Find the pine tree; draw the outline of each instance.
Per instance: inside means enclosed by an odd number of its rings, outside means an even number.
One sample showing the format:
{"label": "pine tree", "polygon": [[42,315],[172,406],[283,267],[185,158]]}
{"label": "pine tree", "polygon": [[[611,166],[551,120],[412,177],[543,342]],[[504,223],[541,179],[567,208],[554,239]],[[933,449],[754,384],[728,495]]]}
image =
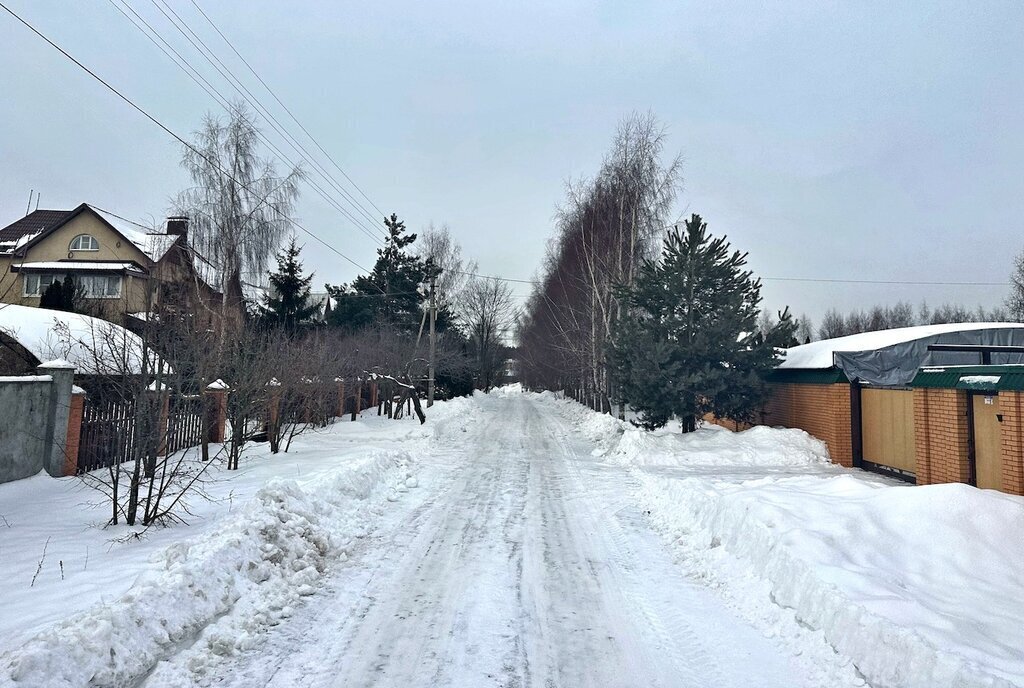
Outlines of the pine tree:
{"label": "pine tree", "polygon": [[[720,417],[742,421],[753,420],[767,392],[761,376],[777,363],[772,345],[757,335],[761,284],[745,268],[747,255],[732,251],[725,238],[712,238],[699,215],[693,215],[685,224],[685,231],[673,230],[665,238],[660,262],[643,261],[633,287],[619,290],[626,309],[614,333],[610,355],[611,370],[625,400],[640,412],[640,424],[650,429],[663,426],[674,416],[682,421],[683,432],[694,430],[698,419],[710,411]],[[786,327],[793,326],[788,317]]]}
{"label": "pine tree", "polygon": [[334,303],[330,323],[355,331],[377,323],[388,323],[406,332],[415,332],[419,325],[422,313],[421,306],[424,296],[418,289],[428,276],[428,267],[425,261],[406,250],[417,238],[416,233],[406,234],[405,224],[393,214],[384,220],[388,233],[384,247],[377,250],[378,257],[370,274],[357,277],[350,285],[326,286]]}
{"label": "pine tree", "polygon": [[280,327],[293,334],[302,325],[307,323],[318,314],[319,306],[310,301],[310,285],[314,275],[303,276],[301,263],[298,258],[301,250],[293,237],[286,248],[277,254],[278,270],[268,276],[273,289],[273,296],[266,296],[266,311],[264,318],[268,325]]}

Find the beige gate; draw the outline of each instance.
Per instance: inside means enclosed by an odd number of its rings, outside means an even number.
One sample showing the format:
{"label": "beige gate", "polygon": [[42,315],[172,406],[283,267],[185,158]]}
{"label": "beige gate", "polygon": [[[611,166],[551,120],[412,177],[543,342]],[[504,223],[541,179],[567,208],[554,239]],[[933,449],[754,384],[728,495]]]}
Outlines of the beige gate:
{"label": "beige gate", "polygon": [[999,397],[994,395],[985,395],[977,394],[972,396],[975,484],[980,488],[1002,490],[1002,470],[1001,427],[999,417]]}
{"label": "beige gate", "polygon": [[861,388],[861,411],[862,455],[865,462],[911,474],[916,474],[913,394],[912,390],[892,389]]}

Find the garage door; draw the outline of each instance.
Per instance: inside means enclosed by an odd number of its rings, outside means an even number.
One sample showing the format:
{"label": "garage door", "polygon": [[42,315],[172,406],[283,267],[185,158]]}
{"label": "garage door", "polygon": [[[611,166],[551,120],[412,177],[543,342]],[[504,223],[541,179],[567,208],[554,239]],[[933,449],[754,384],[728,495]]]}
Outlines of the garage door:
{"label": "garage door", "polygon": [[980,488],[1002,490],[1001,429],[999,415],[999,396],[972,395],[974,452],[976,485]]}
{"label": "garage door", "polygon": [[908,390],[861,388],[862,453],[864,462],[910,474],[916,474],[913,399],[913,392]]}

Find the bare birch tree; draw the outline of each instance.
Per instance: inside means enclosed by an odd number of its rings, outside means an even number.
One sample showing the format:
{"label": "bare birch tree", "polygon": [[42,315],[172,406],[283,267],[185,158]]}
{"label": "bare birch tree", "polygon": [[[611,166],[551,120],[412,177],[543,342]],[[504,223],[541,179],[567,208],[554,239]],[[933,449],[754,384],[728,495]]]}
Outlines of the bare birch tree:
{"label": "bare birch tree", "polygon": [[223,343],[230,312],[234,314],[236,328],[243,311],[242,281],[245,276],[264,276],[269,262],[291,226],[290,218],[303,174],[299,167],[280,175],[273,162],[261,157],[258,144],[259,132],[255,119],[243,104],[235,104],[227,122],[208,114],[200,130],[194,133],[192,147],[185,147],[181,163],[196,185],[180,193],[174,204],[177,212],[190,218],[190,241],[197,251],[212,262],[216,270],[215,280],[222,295],[222,307],[226,317],[222,318],[221,339]]}

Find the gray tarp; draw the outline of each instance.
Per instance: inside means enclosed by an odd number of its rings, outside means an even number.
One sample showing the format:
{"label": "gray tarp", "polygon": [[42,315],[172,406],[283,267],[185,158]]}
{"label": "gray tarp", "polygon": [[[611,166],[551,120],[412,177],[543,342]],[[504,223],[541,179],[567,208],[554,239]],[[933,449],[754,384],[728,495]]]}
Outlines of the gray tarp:
{"label": "gray tarp", "polygon": [[[834,364],[842,370],[850,380],[882,386],[900,386],[909,384],[915,377],[919,368],[933,366],[978,365],[982,363],[980,352],[929,351],[928,347],[935,344],[982,346],[1024,346],[1024,327],[983,329],[945,333],[893,345],[882,349],[854,352],[834,352]],[[1024,354],[992,352],[992,365],[1024,364]]]}

